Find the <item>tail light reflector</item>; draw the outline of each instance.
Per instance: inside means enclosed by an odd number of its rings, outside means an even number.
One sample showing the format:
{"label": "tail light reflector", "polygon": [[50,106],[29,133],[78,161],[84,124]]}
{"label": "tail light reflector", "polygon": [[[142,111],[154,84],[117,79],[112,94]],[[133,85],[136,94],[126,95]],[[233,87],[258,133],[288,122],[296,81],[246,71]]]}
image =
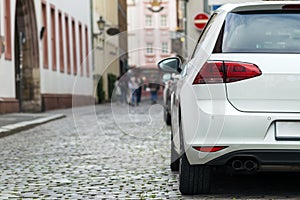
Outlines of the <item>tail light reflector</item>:
{"label": "tail light reflector", "polygon": [[285,10],[300,10],[300,4],[289,4],[282,6],[282,9]]}
{"label": "tail light reflector", "polygon": [[199,147],[192,147],[196,150],[202,152],[216,152],[224,149],[228,147],[229,146],[203,146]]}
{"label": "tail light reflector", "polygon": [[193,82],[193,84],[208,84],[225,83],[229,83],[243,80],[259,76],[262,74],[259,68],[255,64],[238,62],[223,61],[217,61],[213,62],[209,61],[210,62],[206,62],[199,72],[195,78]]}

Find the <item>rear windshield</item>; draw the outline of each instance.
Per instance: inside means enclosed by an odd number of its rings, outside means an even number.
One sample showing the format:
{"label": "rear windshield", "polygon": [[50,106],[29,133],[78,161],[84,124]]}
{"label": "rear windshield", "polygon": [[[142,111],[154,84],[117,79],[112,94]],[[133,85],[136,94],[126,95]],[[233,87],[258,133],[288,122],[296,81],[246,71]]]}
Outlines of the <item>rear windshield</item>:
{"label": "rear windshield", "polygon": [[221,51],[225,53],[250,52],[257,53],[300,53],[300,12],[272,11],[262,12],[249,12],[229,13],[225,22]]}

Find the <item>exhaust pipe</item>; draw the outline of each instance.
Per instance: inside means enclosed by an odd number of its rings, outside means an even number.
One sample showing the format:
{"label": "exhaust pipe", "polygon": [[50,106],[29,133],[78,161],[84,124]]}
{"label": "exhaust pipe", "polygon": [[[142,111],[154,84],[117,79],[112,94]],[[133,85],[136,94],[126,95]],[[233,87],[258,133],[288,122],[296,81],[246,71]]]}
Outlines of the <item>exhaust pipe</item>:
{"label": "exhaust pipe", "polygon": [[241,160],[234,160],[232,163],[232,168],[235,170],[242,170],[243,168],[243,164]]}
{"label": "exhaust pipe", "polygon": [[246,160],[244,163],[244,168],[249,171],[257,170],[258,166],[257,162],[256,162],[252,160]]}

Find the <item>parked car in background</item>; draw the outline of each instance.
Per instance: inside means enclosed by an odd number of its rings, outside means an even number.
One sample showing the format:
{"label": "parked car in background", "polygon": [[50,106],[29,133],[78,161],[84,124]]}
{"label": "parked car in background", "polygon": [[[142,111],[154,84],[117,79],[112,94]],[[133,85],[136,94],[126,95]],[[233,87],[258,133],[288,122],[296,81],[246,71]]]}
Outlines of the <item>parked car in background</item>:
{"label": "parked car in background", "polygon": [[179,77],[180,76],[174,73],[173,74],[167,73],[165,73],[163,77],[164,86],[163,95],[164,114],[164,120],[166,124],[170,126],[171,124],[171,106],[172,98],[176,89],[176,83]]}
{"label": "parked car in background", "polygon": [[300,5],[295,1],[263,1],[249,3],[225,5],[213,13],[201,35],[192,56],[183,69],[181,69],[181,61],[178,57],[164,59],[157,65],[164,71],[170,73],[177,73],[181,71],[172,103],[172,139],[171,152],[172,164],[179,167],[179,188],[182,194],[201,194],[210,192],[214,169],[224,169],[236,172],[245,172],[249,173],[272,169],[276,167],[300,166],[300,69],[299,65],[300,61]]}

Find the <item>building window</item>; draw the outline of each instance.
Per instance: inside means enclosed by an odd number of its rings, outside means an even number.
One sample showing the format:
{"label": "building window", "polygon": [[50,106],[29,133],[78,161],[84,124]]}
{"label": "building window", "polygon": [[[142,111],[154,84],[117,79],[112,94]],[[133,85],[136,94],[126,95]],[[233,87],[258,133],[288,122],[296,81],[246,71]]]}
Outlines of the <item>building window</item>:
{"label": "building window", "polygon": [[153,44],[151,43],[147,43],[146,48],[146,53],[149,54],[153,54]]}
{"label": "building window", "polygon": [[73,51],[73,71],[74,75],[77,75],[77,52],[76,37],[76,31],[75,22],[76,21],[72,20],[72,35]]}
{"label": "building window", "polygon": [[150,15],[146,15],[145,20],[145,26],[148,27],[152,27],[152,16]]}
{"label": "building window", "polygon": [[48,35],[47,18],[47,8],[46,3],[42,2],[42,17],[44,29],[43,46],[43,58],[44,56],[43,62],[44,68],[48,68],[49,64],[48,51]]}
{"label": "building window", "polygon": [[82,26],[83,25],[79,24],[79,31],[78,29],[79,33],[79,43],[80,59],[80,75],[83,76],[83,71],[84,73],[83,67],[84,69],[83,60],[83,48],[82,41],[83,43],[82,36]]}
{"label": "building window", "polygon": [[88,78],[90,76],[90,72],[89,69],[90,71],[89,60],[89,42],[88,37],[89,39],[88,31],[88,27],[85,27],[85,44],[86,50],[85,48],[86,58],[86,74]]}
{"label": "building window", "polygon": [[161,27],[167,27],[167,16],[165,15],[161,15],[161,16],[160,20],[161,18],[160,24],[161,22]]}
{"label": "building window", "polygon": [[5,51],[5,59],[10,60],[12,59],[12,48],[11,41],[12,43],[11,30],[11,21],[10,0],[5,0],[5,18],[5,42],[6,46]]}
{"label": "building window", "polygon": [[169,52],[168,47],[168,43],[167,42],[163,42],[162,45],[162,54],[168,54]]}
{"label": "building window", "polygon": [[70,39],[69,24],[69,20],[68,16],[65,16],[65,30],[66,38],[65,36],[66,42],[66,49],[67,53],[66,51],[67,55],[66,53],[67,57],[67,73],[70,74],[71,74],[71,65],[70,50]]}
{"label": "building window", "polygon": [[52,55],[52,70],[55,71],[56,71],[57,67],[56,56],[56,31],[55,14],[55,9],[52,5],[51,10],[51,39]]}
{"label": "building window", "polygon": [[65,68],[64,61],[64,51],[63,36],[63,30],[62,19],[62,15],[59,11],[58,17],[59,23],[58,21],[59,27],[58,26],[59,30],[59,47],[60,51],[59,49],[60,57],[59,55],[60,61],[60,72],[64,73],[64,66]]}

